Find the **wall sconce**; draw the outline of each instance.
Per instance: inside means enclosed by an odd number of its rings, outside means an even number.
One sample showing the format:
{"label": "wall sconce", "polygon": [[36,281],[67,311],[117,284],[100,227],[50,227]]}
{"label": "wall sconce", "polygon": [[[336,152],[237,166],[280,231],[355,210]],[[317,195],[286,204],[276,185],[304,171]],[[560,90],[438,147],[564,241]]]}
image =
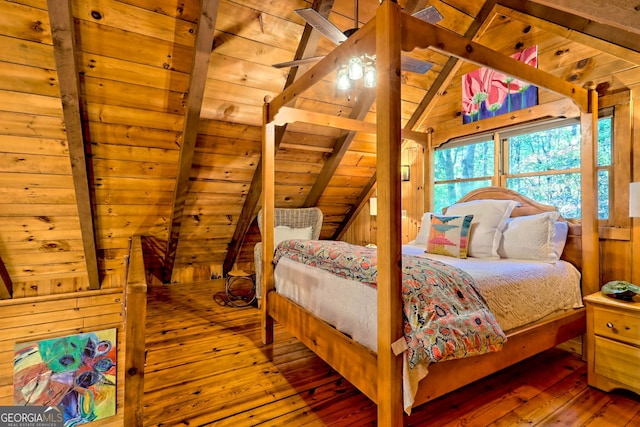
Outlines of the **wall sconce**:
{"label": "wall sconce", "polygon": [[629,201],[629,217],[640,217],[640,182],[630,182]]}
{"label": "wall sconce", "polygon": [[370,211],[370,216],[377,216],[377,197],[373,197],[369,199]]}
{"label": "wall sconce", "polygon": [[401,177],[401,181],[406,182],[406,181],[410,181],[410,165],[401,165],[400,175]]}

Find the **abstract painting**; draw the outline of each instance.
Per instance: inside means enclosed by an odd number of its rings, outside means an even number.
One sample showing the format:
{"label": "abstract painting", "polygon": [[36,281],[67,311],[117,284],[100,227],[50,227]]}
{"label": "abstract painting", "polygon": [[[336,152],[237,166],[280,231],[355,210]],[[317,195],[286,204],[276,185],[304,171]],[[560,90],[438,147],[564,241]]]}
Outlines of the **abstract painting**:
{"label": "abstract painting", "polygon": [[24,406],[62,406],[64,413],[64,426],[73,426],[90,422],[115,415],[116,409],[116,328],[99,331],[18,344],[14,348],[14,404]]}
{"label": "abstract painting", "polygon": [[[538,94],[537,87],[528,83],[488,68],[483,67],[466,74],[462,78],[462,107],[463,123],[470,123],[485,118],[492,117],[536,105],[538,101]],[[533,46],[510,56],[533,67],[537,67],[537,46]]]}

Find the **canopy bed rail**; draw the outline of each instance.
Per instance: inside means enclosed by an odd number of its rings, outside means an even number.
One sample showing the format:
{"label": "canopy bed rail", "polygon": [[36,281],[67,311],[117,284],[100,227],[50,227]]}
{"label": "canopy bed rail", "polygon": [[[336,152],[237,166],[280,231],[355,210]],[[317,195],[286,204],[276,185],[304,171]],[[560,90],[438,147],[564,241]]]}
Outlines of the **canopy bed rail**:
{"label": "canopy bed rail", "polygon": [[[402,337],[400,177],[400,150],[402,137],[400,109],[401,75],[401,50],[429,48],[498,70],[571,98],[581,110],[582,136],[582,221],[579,241],[581,248],[569,250],[580,257],[583,295],[599,289],[596,183],[594,162],[597,138],[597,93],[574,85],[552,75],[528,66],[446,30],[404,14],[396,3],[384,1],[373,19],[280,94],[264,105],[262,191],[264,235],[263,280],[263,315],[262,338],[264,343],[272,342],[274,319],[290,331],[378,405],[378,425],[402,425],[402,358],[394,354],[391,344]],[[372,124],[356,125],[354,120],[332,117],[308,112],[294,113],[286,105],[333,70],[355,51],[369,53],[375,51],[378,71],[377,98],[377,110],[375,130],[377,137],[378,232],[378,264],[377,309],[377,355],[358,344],[289,300],[275,293],[273,259],[274,247],[273,232],[274,202],[275,125],[300,120],[315,124],[374,133]],[[445,362],[429,366],[430,373],[421,383],[416,403],[424,402],[555,345],[584,331],[584,310],[580,309],[543,324],[512,332],[501,353]],[[415,132],[405,132],[404,136],[426,141]],[[422,385],[433,383],[448,383],[435,387]],[[450,375],[452,368],[461,375]],[[436,380],[446,376],[446,382]]]}

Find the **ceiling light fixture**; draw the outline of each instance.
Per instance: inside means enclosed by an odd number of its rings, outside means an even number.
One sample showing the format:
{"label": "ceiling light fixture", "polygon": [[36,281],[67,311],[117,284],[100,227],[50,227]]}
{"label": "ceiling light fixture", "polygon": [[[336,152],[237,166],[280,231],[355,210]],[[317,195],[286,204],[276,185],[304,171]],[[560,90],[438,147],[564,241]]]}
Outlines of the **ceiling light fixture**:
{"label": "ceiling light fixture", "polygon": [[337,87],[341,90],[350,90],[353,84],[358,80],[363,79],[364,88],[373,88],[376,86],[377,78],[376,63],[375,56],[363,55],[361,56],[355,56],[350,58],[347,64],[340,66],[342,67],[338,70],[337,81]]}
{"label": "ceiling light fixture", "polygon": [[[348,63],[342,66],[338,72],[337,87],[341,90],[350,90],[352,81],[355,82],[363,78],[364,88],[372,88],[376,86],[376,79],[375,56],[369,56],[365,54],[361,56],[353,56],[349,59]],[[359,21],[358,18],[358,0],[354,0],[354,27],[344,33],[348,37],[358,30]]]}
{"label": "ceiling light fixture", "polygon": [[[354,33],[358,30],[358,1],[354,0],[354,27],[343,31],[339,29],[325,17],[316,10],[312,8],[296,9],[295,12],[304,19],[306,23],[337,45],[343,42]],[[433,64],[410,56],[401,55],[401,68],[405,71],[418,74],[424,74],[431,69]],[[412,14],[412,16],[427,22],[435,24],[444,18],[434,6],[430,6]],[[373,76],[375,75],[375,58],[366,55],[360,58],[363,62],[364,77],[368,82],[366,87],[375,87]],[[319,61],[324,56],[314,56],[273,64],[276,68],[292,67]],[[371,68],[367,76],[367,62],[371,62]]]}

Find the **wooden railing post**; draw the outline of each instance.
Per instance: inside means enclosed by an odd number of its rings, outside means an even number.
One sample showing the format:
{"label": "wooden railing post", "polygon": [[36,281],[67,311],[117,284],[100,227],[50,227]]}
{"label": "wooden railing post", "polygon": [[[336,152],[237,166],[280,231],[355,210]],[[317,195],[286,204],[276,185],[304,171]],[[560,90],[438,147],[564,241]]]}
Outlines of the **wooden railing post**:
{"label": "wooden railing post", "polygon": [[147,300],[147,285],[141,236],[134,236],[131,241],[128,267],[125,286],[124,325],[126,338],[125,347],[125,380],[124,413],[124,427],[143,427],[144,369],[145,363],[145,335]]}

